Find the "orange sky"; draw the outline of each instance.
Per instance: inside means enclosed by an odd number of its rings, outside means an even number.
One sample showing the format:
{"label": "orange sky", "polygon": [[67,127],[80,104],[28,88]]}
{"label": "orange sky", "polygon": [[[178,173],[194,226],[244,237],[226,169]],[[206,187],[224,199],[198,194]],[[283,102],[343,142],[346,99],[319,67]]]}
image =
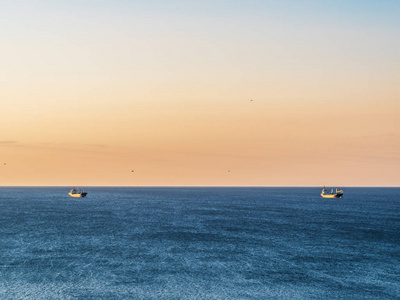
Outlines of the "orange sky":
{"label": "orange sky", "polygon": [[293,12],[277,5],[272,8],[267,5],[258,7],[226,11],[211,7],[195,13],[185,6],[179,11],[155,11],[145,8],[121,7],[117,10],[93,10],[72,5],[68,10],[40,2],[20,11],[11,4],[0,4],[0,25],[7,30],[0,38],[3,65],[0,94],[1,111],[0,126],[0,185],[163,186],[400,186],[400,166],[400,27],[390,21],[390,9],[378,16],[362,10],[347,15],[337,8],[316,5]]}

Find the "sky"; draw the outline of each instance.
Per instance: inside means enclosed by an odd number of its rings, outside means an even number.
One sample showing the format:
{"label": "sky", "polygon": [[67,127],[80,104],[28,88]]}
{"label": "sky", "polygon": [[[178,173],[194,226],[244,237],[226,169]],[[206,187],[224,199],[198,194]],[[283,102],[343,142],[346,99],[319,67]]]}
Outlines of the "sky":
{"label": "sky", "polygon": [[0,186],[324,186],[400,186],[400,1],[261,1],[257,0],[169,1],[98,0],[81,1],[5,0],[0,4]]}

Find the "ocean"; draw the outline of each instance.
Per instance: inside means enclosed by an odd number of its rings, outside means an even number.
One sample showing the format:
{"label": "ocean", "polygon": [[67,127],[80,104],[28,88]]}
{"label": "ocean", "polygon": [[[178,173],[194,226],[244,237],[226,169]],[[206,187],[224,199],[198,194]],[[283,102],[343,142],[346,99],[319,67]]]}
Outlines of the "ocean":
{"label": "ocean", "polygon": [[0,299],[400,299],[400,188],[344,188],[344,197],[340,199],[325,199],[320,197],[321,187],[294,188],[168,187],[151,188],[143,187],[89,187],[87,198],[72,198],[68,196],[69,187],[1,187],[0,195]]}

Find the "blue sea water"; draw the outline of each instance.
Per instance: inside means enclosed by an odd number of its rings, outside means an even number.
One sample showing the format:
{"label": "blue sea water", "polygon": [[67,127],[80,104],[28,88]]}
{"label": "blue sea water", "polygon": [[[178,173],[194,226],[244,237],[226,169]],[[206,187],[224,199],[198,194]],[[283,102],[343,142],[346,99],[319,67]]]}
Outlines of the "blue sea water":
{"label": "blue sea water", "polygon": [[69,198],[67,187],[37,188],[2,187],[0,193],[0,299],[400,299],[400,188],[345,188],[343,199],[324,199],[319,196],[321,188],[101,188],[88,188],[87,198]]}

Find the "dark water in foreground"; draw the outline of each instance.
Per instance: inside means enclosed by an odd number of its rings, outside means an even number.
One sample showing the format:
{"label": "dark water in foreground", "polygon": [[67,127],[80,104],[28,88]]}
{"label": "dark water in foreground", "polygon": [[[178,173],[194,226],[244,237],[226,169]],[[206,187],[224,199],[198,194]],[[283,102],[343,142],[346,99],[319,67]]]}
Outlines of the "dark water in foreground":
{"label": "dark water in foreground", "polygon": [[343,199],[322,199],[319,195],[321,188],[88,188],[88,198],[68,198],[68,188],[0,188],[0,299],[270,299],[400,299],[400,188],[345,188]]}

